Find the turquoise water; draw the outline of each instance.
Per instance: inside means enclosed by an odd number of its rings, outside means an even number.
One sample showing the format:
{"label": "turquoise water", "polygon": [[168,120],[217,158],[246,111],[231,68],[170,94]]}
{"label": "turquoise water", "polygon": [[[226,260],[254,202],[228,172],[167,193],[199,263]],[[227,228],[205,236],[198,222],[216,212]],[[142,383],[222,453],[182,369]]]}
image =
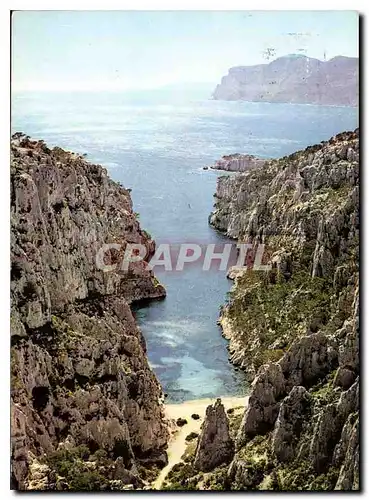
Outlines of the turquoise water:
{"label": "turquoise water", "polygon": [[[44,139],[47,143],[87,154],[87,159],[105,165],[112,178],[131,188],[135,211],[139,212],[142,225],[158,242],[178,243],[183,241],[218,244],[227,240],[208,226],[207,220],[212,207],[218,173],[201,169],[222,155],[238,152],[274,157],[279,157],[326,139],[341,131],[356,128],[358,124],[357,109],[322,106],[212,101],[207,99],[208,93],[192,94],[156,92],[131,94],[77,93],[72,94],[52,93],[14,95],[12,105],[12,130],[22,131],[35,138]],[[220,306],[224,301],[231,284],[220,270],[202,271],[201,266],[185,266],[183,272],[156,272],[167,289],[167,299],[137,309],[136,315],[147,342],[149,360],[171,402],[217,395],[234,395],[246,393],[247,388],[243,375],[228,363],[226,344],[216,323]]]}

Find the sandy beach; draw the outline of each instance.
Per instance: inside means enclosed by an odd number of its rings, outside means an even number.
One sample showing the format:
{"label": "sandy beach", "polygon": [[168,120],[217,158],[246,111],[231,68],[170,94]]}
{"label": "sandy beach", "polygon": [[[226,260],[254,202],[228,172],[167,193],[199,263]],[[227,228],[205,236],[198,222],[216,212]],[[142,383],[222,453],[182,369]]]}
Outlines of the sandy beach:
{"label": "sandy beach", "polygon": [[[180,462],[187,445],[186,436],[192,432],[200,433],[200,429],[204,418],[206,409],[208,405],[215,403],[217,397],[188,401],[182,403],[172,404],[166,404],[165,409],[166,417],[170,423],[172,430],[172,434],[168,446],[168,464],[162,470],[157,478],[152,485],[152,489],[160,489],[168,473],[176,463]],[[226,410],[230,408],[245,407],[249,396],[243,396],[241,397],[221,397],[222,402]],[[178,427],[174,422],[179,418],[183,418],[187,420],[187,424],[182,427]],[[201,419],[195,420],[190,416],[197,413]]]}

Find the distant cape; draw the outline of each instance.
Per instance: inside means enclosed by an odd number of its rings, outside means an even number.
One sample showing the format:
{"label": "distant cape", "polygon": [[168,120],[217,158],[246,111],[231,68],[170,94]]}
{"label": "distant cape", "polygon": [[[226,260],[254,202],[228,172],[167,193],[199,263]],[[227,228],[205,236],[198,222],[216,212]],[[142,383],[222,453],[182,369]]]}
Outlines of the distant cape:
{"label": "distant cape", "polygon": [[327,105],[358,106],[358,95],[359,69],[358,58],[338,56],[327,61],[323,61],[301,55],[292,54],[278,58],[269,63],[250,66],[239,66],[230,68],[228,74],[222,78],[221,83],[217,85],[212,97],[217,100],[267,102],[319,104]]}

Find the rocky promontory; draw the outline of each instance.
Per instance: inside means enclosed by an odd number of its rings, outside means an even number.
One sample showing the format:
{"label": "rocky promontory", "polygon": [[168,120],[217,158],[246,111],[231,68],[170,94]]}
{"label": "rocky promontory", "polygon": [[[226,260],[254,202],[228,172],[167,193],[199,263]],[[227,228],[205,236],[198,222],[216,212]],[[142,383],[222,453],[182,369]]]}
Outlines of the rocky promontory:
{"label": "rocky promontory", "polygon": [[[121,244],[122,252],[128,243],[139,243],[146,246],[148,256],[154,252],[155,244],[148,234],[140,228],[128,190],[109,179],[106,170],[100,166],[88,163],[79,155],[67,152],[57,147],[51,149],[42,141],[33,141],[19,132],[13,136],[11,144],[11,336],[12,488],[20,490],[114,490],[142,487],[146,472],[152,466],[165,464],[168,430],[163,417],[162,390],[148,363],[145,342],[132,314],[130,303],[145,298],[159,298],[165,296],[165,289],[147,268],[145,261],[131,263],[128,271],[101,271],[96,264],[96,255],[103,245],[113,243]],[[121,256],[112,252],[105,254],[106,264],[118,262]]]}
{"label": "rocky promontory", "polygon": [[327,61],[323,61],[302,55],[293,54],[278,58],[268,63],[251,66],[238,66],[229,69],[229,73],[222,78],[221,82],[216,88],[213,94],[213,99],[220,100],[238,100],[260,102],[294,103],[349,106],[358,106],[359,67],[358,58],[337,56]]}
{"label": "rocky promontory", "polygon": [[257,157],[253,155],[235,153],[235,154],[223,156],[212,165],[210,167],[211,169],[218,170],[222,170],[232,172],[244,172],[251,169],[263,166],[269,160]]}

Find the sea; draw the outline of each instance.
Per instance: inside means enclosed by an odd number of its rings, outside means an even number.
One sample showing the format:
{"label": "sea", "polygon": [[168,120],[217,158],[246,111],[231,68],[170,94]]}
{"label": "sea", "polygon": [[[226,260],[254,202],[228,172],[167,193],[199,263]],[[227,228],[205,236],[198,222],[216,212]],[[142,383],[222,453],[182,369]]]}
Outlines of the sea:
{"label": "sea", "polygon": [[[213,207],[217,178],[225,173],[203,169],[225,154],[244,153],[267,157],[280,157],[327,139],[342,131],[355,129],[358,125],[358,112],[357,108],[291,104],[235,102],[210,100],[211,90],[194,91],[161,89],[130,92],[42,92],[12,93],[12,132],[21,131],[36,139],[42,139],[50,146],[57,146],[86,155],[86,160],[104,165],[112,178],[130,189],[135,211],[139,214],[141,226],[150,233],[157,243],[178,244],[184,242],[221,245],[230,241],[208,225],[208,217]],[[187,263],[182,271],[170,271],[158,268],[157,276],[166,287],[167,297],[163,300],[139,304],[134,307],[134,313],[146,340],[149,362],[159,379],[170,403],[219,396],[241,396],[248,393],[249,387],[242,372],[229,364],[227,346],[217,323],[220,306],[225,302],[232,283],[218,267],[205,272],[201,266]]]}

